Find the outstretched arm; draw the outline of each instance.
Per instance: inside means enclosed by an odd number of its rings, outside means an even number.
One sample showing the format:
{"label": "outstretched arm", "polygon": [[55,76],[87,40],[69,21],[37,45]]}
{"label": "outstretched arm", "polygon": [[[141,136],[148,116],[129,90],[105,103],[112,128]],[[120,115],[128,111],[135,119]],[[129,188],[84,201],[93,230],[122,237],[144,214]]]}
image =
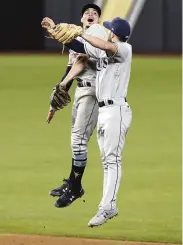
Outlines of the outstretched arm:
{"label": "outstretched arm", "polygon": [[[76,59],[72,66],[72,67],[68,73],[65,77],[61,82],[60,85],[67,90],[70,83],[72,83],[72,82],[76,76],[80,74],[84,69],[88,60],[88,56],[86,55],[79,55]],[[46,122],[50,123],[53,118],[56,111],[56,109],[55,109],[50,106]]]}
{"label": "outstretched arm", "polygon": [[117,52],[117,48],[115,44],[107,41],[105,41],[99,38],[92,36],[84,34],[83,33],[82,37],[84,40],[88,42],[93,46],[97,48],[101,49],[105,51],[112,51],[110,52],[115,53]]}

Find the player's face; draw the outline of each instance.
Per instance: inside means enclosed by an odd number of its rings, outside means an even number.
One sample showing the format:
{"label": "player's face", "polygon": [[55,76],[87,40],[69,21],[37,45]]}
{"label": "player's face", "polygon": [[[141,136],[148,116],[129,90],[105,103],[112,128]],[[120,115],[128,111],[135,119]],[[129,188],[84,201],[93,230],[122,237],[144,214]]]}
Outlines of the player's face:
{"label": "player's face", "polygon": [[90,8],[86,10],[83,15],[81,21],[83,24],[83,26],[84,28],[89,27],[94,24],[98,24],[99,22],[99,17],[98,12],[94,9],[92,8]]}

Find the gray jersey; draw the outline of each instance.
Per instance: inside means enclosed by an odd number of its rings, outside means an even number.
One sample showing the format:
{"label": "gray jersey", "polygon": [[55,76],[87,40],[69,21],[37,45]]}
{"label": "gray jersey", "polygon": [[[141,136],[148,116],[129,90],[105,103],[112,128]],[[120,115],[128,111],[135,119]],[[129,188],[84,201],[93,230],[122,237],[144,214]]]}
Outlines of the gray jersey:
{"label": "gray jersey", "polygon": [[89,44],[85,44],[85,49],[88,54],[94,58],[98,58],[97,67],[96,91],[96,96],[99,101],[107,99],[118,99],[125,98],[127,95],[128,86],[129,82],[131,69],[132,53],[132,48],[130,44],[121,42],[116,42],[115,44],[117,48],[117,52],[112,56],[111,57],[107,57],[106,52],[102,51],[102,50],[98,53],[92,51]]}
{"label": "gray jersey", "polygon": [[[80,75],[76,77],[76,79],[79,78],[83,80],[91,81],[92,87],[95,87],[96,81],[96,71],[97,59],[94,57],[90,57],[84,70]],[[97,24],[94,25],[86,30],[86,34],[101,38],[107,40],[107,33],[101,32],[101,26]],[[69,59],[68,66],[70,66],[73,64],[74,60],[79,54],[72,50],[70,50],[69,53]],[[78,37],[77,40],[83,43],[86,42],[80,37]],[[97,49],[92,46],[93,52],[98,52],[101,51]]]}

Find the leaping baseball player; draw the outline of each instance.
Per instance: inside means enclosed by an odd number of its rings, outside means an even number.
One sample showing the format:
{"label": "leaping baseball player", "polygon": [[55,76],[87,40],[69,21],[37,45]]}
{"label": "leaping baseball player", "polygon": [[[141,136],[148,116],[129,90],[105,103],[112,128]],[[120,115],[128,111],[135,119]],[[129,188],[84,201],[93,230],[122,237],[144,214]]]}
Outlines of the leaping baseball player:
{"label": "leaping baseball player", "polygon": [[[99,106],[98,129],[98,143],[102,157],[102,161],[104,169],[104,179],[103,196],[99,206],[99,210],[95,216],[90,220],[88,225],[92,227],[101,225],[118,214],[118,210],[116,206],[116,199],[121,179],[121,157],[127,132],[130,126],[132,118],[132,111],[126,99],[130,77],[132,56],[132,49],[131,45],[127,43],[128,38],[130,35],[130,26],[127,21],[118,17],[109,22],[107,21],[103,23],[104,27],[110,30],[108,42],[85,34],[82,35],[83,39],[88,42],[85,45],[85,51],[90,56],[98,58],[97,69],[96,94]],[[96,56],[92,51],[88,43],[89,43],[95,47],[105,51]]]}
{"label": "leaping baseball player", "polygon": [[[121,167],[121,156],[125,141],[126,135],[131,124],[132,118],[132,111],[126,99],[130,77],[132,57],[132,47],[127,41],[131,32],[129,23],[125,20],[118,17],[110,22],[106,20],[103,24],[109,31],[109,41],[105,41],[92,35],[99,28],[98,25],[93,25],[83,34],[77,30],[73,36],[80,35],[85,41],[83,44],[75,39],[71,41],[69,35],[69,41],[66,45],[77,52],[86,54],[90,57],[97,59],[96,97],[98,102],[99,110],[98,122],[97,129],[98,143],[100,150],[104,170],[103,193],[102,199],[99,205],[99,209],[96,215],[89,221],[88,226],[91,227],[103,225],[108,220],[114,217],[118,214],[118,210],[116,206],[116,199],[120,184],[122,172]],[[67,42],[67,36],[64,37],[63,33],[58,29],[50,31],[54,38],[60,42]],[[77,65],[77,71],[79,72],[86,66],[80,62],[81,63],[75,63],[75,69]],[[69,79],[66,78],[63,82],[65,87]],[[100,28],[101,33],[106,31],[102,28]]]}
{"label": "leaping baseball player", "polygon": [[[50,195],[59,197],[55,203],[55,207],[60,208],[66,207],[68,206],[84,194],[81,182],[87,162],[87,154],[88,142],[96,126],[98,117],[98,104],[95,93],[96,71],[96,59],[92,57],[86,57],[86,55],[78,56],[79,55],[70,48],[69,60],[65,75],[63,77],[60,83],[56,85],[51,97],[51,105],[48,117],[48,122],[51,121],[56,111],[66,106],[71,101],[67,93],[72,83],[73,79],[77,79],[77,85],[72,112],[72,128],[71,137],[72,159],[72,165],[70,174],[68,178],[64,180],[64,184],[50,191]],[[81,22],[83,26],[83,33],[91,26],[99,23],[99,19],[101,14],[101,10],[96,4],[87,4],[82,9],[82,15]],[[57,27],[52,19],[45,17],[41,23],[43,27],[47,29]],[[84,69],[81,73],[77,72],[77,65],[76,69],[72,69],[73,63],[84,63],[86,65]],[[107,40],[107,32],[101,32],[99,27],[95,33],[95,36]],[[68,80],[68,74],[70,78],[64,90],[60,86],[66,77],[66,75]],[[82,42],[84,41],[81,37],[77,38]],[[65,96],[64,100],[61,96]]]}

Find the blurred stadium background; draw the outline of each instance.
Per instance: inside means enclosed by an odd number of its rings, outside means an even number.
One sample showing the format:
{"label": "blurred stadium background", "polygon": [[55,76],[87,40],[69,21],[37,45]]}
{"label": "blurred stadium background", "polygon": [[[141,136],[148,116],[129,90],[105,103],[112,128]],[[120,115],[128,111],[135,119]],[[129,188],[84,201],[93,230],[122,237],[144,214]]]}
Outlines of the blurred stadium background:
{"label": "blurred stadium background", "polygon": [[[132,43],[134,52],[143,53],[181,53],[182,23],[182,0],[145,0],[97,0],[96,3],[103,7],[104,13],[102,18],[111,19],[118,15],[122,17],[130,17],[130,11],[131,13],[131,21],[135,24],[133,21],[141,8],[142,6],[142,11],[136,24],[130,42]],[[28,1],[19,0],[17,1],[2,1],[0,12],[0,17],[1,23],[5,23],[7,24],[2,26],[2,34],[0,45],[0,51],[11,50],[45,50],[52,51],[59,48],[59,45],[52,41],[45,39],[43,30],[41,29],[40,22],[43,17],[48,16],[59,22],[64,22],[80,24],[80,8],[89,1],[83,0],[50,0]],[[16,24],[16,27],[8,31],[7,26],[11,26]],[[134,5],[139,5],[134,7]]]}
{"label": "blurred stadium background", "polygon": [[[95,3],[99,4],[103,9],[102,19],[111,19],[117,15],[128,19],[133,27],[133,32],[129,41],[133,46],[134,55],[128,99],[133,111],[133,122],[129,133],[124,151],[123,177],[118,202],[120,216],[99,229],[91,230],[87,227],[88,220],[95,214],[102,192],[102,169],[100,165],[100,158],[95,133],[90,142],[89,149],[89,161],[83,181],[86,192],[86,203],[78,201],[68,209],[58,210],[53,207],[54,199],[50,198],[47,193],[53,187],[58,185],[70,170],[70,143],[71,105],[66,109],[56,114],[54,121],[48,126],[45,121],[49,104],[49,96],[53,87],[60,79],[64,73],[67,62],[67,55],[61,55],[62,47],[52,40],[45,38],[45,33],[41,28],[40,23],[43,17],[48,16],[59,22],[66,22],[80,24],[80,8],[90,1],[83,0],[48,0],[28,1],[18,0],[14,1],[2,0],[0,10],[1,33],[0,44],[0,105],[1,109],[0,146],[0,233],[24,233],[113,239],[177,243],[181,243],[181,93],[181,77],[182,27],[182,0],[96,0]],[[75,84],[74,84],[70,92],[73,99]]]}

